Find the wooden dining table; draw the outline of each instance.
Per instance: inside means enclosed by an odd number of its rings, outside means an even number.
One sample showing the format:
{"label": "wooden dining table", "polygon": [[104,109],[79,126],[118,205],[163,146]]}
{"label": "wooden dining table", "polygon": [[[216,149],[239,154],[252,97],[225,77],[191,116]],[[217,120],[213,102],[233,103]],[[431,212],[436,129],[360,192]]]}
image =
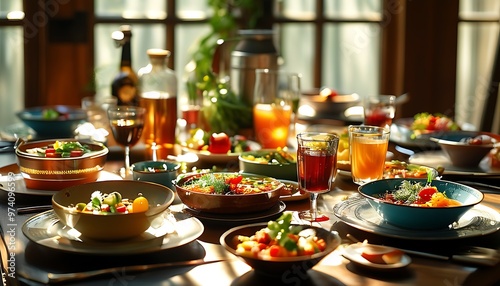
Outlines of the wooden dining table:
{"label": "wooden dining table", "polygon": [[[273,277],[260,274],[245,263],[225,250],[219,243],[220,236],[229,229],[243,223],[235,222],[213,221],[200,219],[203,225],[203,231],[200,236],[192,241],[172,248],[144,253],[122,253],[109,255],[79,253],[54,249],[29,240],[22,232],[22,226],[27,220],[41,212],[18,213],[18,208],[50,204],[51,195],[25,194],[17,190],[12,193],[2,191],[0,198],[0,224],[7,249],[2,248],[2,260],[12,279],[5,279],[11,285],[48,285],[50,273],[60,274],[114,268],[111,273],[97,277],[60,282],[64,285],[271,285],[451,285],[498,285],[500,281],[500,264],[490,265],[474,262],[457,261],[448,258],[464,247],[480,246],[500,252],[500,231],[495,231],[487,234],[445,239],[431,239],[407,237],[403,228],[399,235],[387,235],[356,227],[337,217],[334,212],[334,206],[357,194],[357,187],[347,174],[338,173],[334,188],[329,192],[319,196],[318,208],[328,216],[329,220],[313,224],[340,233],[341,245],[306,273],[299,272],[287,277]],[[407,250],[412,262],[408,266],[400,269],[376,269],[359,266],[344,257],[342,251],[356,240],[396,247]],[[103,171],[113,175],[123,164],[120,149],[113,149]],[[500,212],[500,191],[478,188],[486,193],[482,205]],[[192,260],[201,264],[177,266],[168,265],[155,269],[132,271],[126,266],[183,262]],[[0,153],[0,172],[5,183],[5,167],[16,163],[15,153]],[[286,210],[294,214],[309,207],[309,200],[286,201]],[[406,160],[408,155],[398,152],[391,143],[391,149],[397,159]],[[184,205],[177,199],[171,207],[182,212]],[[134,147],[132,161],[141,159],[141,151]],[[109,248],[120,247],[120,243],[110,243]],[[499,186],[497,179],[486,183]],[[472,176],[463,180],[475,180]]]}

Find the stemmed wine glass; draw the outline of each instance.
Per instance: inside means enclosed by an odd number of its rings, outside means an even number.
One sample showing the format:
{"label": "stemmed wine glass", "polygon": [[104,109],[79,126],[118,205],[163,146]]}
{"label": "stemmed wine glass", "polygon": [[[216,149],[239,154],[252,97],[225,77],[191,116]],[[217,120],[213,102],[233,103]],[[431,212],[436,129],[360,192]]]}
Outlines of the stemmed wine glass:
{"label": "stemmed wine glass", "polygon": [[310,193],[310,210],[300,212],[298,216],[302,219],[312,221],[322,221],[330,219],[325,215],[320,213],[317,209],[317,199],[320,194],[330,191],[337,174],[337,150],[339,141],[339,137],[333,133],[313,132],[305,132],[297,134],[297,162],[298,182],[300,190]]}
{"label": "stemmed wine glass", "polygon": [[139,140],[141,136],[144,125],[144,117],[146,109],[142,107],[132,106],[117,106],[108,109],[108,116],[114,139],[115,139],[117,143],[125,147],[125,165],[124,169],[120,171],[122,177],[125,178],[131,174],[130,163],[130,147],[134,146]]}

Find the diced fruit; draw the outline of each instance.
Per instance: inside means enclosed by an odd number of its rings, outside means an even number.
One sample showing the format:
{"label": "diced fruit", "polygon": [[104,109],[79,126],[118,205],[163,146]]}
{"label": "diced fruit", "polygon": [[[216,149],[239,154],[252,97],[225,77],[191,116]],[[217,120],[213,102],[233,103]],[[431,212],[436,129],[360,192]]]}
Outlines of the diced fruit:
{"label": "diced fruit", "polygon": [[400,262],[403,254],[403,252],[397,249],[382,246],[374,245],[366,245],[362,252],[361,256],[370,262],[378,264],[394,264]]}

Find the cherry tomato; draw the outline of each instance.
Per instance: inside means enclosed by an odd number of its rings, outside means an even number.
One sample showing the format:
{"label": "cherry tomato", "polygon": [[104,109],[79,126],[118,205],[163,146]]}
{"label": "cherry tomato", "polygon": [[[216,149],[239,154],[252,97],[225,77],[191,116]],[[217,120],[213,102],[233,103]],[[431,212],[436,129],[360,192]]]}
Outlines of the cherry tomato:
{"label": "cherry tomato", "polygon": [[56,150],[53,148],[47,148],[45,151],[45,157],[50,158],[55,158],[59,156],[56,154]]}
{"label": "cherry tomato", "polygon": [[428,202],[431,198],[433,194],[437,192],[437,189],[434,187],[424,187],[419,193],[419,197],[420,197],[422,202]]}
{"label": "cherry tomato", "polygon": [[243,177],[242,175],[237,175],[239,176],[227,178],[226,181],[227,184],[238,184],[242,181]]}
{"label": "cherry tomato", "polygon": [[279,257],[281,253],[281,247],[278,245],[272,245],[269,249],[269,255],[272,257]]}
{"label": "cherry tomato", "polygon": [[116,208],[116,212],[123,213],[127,210],[127,207],[125,205],[121,204],[119,205],[117,205]]}
{"label": "cherry tomato", "polygon": [[213,133],[210,138],[209,141],[208,151],[215,154],[224,154],[230,151],[231,149],[231,143],[230,139],[228,135],[224,133]]}
{"label": "cherry tomato", "polygon": [[109,212],[110,210],[110,206],[107,204],[102,204],[101,207],[101,211],[104,212]]}
{"label": "cherry tomato", "polygon": [[140,212],[144,212],[148,210],[149,206],[149,202],[148,201],[145,197],[141,196],[140,196],[133,201],[133,206],[132,208],[134,213]]}
{"label": "cherry tomato", "polygon": [[83,151],[81,150],[73,150],[71,151],[70,152],[70,157],[79,157],[83,155]]}

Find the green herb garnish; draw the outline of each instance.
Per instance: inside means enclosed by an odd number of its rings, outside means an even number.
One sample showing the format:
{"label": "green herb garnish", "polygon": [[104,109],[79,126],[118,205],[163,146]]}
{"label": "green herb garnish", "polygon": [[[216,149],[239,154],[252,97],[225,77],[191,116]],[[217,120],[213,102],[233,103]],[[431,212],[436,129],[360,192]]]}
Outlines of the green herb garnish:
{"label": "green herb garnish", "polygon": [[223,176],[218,177],[211,173],[200,176],[196,182],[199,186],[203,188],[206,187],[213,186],[214,190],[214,192],[218,194],[222,194],[226,193],[229,188],[229,187],[228,183],[227,185]]}
{"label": "green herb garnish", "polygon": [[393,196],[395,200],[406,202],[413,202],[417,200],[419,195],[419,191],[424,187],[419,183],[412,184],[410,181],[403,180],[399,188],[393,192]]}

